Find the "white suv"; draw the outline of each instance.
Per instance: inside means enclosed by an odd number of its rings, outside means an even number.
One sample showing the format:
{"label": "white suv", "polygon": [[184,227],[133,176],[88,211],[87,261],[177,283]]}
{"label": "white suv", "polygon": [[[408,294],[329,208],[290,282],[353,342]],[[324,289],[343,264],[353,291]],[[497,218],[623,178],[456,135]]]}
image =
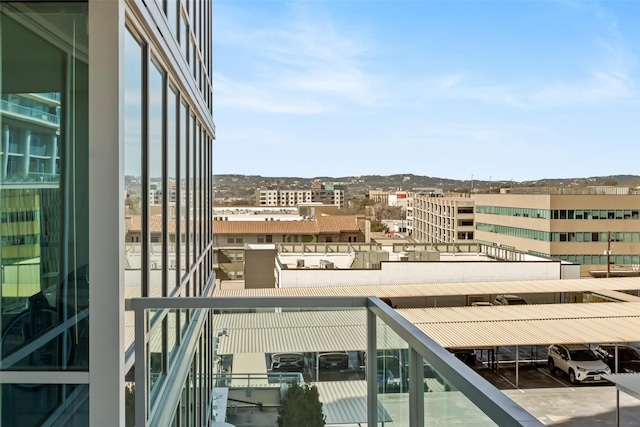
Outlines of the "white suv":
{"label": "white suv", "polygon": [[563,345],[555,344],[548,347],[548,365],[550,372],[555,373],[557,369],[562,371],[569,375],[569,379],[572,384],[587,382],[608,382],[602,375],[611,373],[610,368],[590,349],[586,346],[581,344],[573,344]]}

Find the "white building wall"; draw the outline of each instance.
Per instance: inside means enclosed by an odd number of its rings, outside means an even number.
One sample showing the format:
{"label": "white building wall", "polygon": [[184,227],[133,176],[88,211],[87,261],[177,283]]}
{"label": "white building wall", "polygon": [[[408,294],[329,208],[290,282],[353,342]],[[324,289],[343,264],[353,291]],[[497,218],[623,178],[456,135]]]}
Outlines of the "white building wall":
{"label": "white building wall", "polygon": [[380,270],[333,270],[305,269],[283,270],[276,267],[277,281],[280,287],[314,287],[368,285],[464,282],[525,280],[556,280],[561,278],[560,262],[553,261],[541,262],[459,262],[451,261],[449,262],[382,262]]}

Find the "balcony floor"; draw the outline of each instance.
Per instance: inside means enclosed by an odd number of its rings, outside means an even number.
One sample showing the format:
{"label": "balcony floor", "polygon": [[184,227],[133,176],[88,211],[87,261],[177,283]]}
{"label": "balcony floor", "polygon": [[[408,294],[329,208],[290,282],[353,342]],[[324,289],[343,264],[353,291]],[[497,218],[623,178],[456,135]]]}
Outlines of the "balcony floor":
{"label": "balcony floor", "polygon": [[227,416],[226,422],[238,427],[272,427],[277,425],[278,409],[269,407],[263,407],[261,412],[258,408],[242,407],[237,408],[237,414]]}

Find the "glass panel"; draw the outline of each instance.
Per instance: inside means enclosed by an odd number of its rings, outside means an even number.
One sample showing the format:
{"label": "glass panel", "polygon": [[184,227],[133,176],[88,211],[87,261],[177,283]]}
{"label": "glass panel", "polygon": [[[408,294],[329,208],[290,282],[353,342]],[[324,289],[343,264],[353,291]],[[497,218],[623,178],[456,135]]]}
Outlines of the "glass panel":
{"label": "glass panel", "polygon": [[190,231],[190,240],[189,244],[191,252],[191,265],[195,264],[197,257],[197,250],[195,238],[196,226],[198,219],[196,215],[197,213],[196,203],[197,195],[197,190],[195,174],[196,172],[196,158],[197,154],[196,147],[196,120],[194,116],[191,116],[190,124],[189,145],[189,157],[190,161],[189,170],[190,190],[189,205],[190,221],[189,225]]}
{"label": "glass panel", "polygon": [[163,296],[167,294],[162,285],[163,280],[162,273],[163,251],[162,243],[164,239],[163,223],[164,219],[163,205],[166,198],[163,186],[163,149],[164,127],[163,119],[164,99],[164,72],[155,64],[149,68],[149,78],[148,127],[149,131],[148,148],[149,216],[149,252],[148,256],[149,268],[149,296]]}
{"label": "glass panel", "polygon": [[167,100],[167,176],[168,188],[166,194],[169,215],[168,222],[169,230],[167,231],[168,237],[168,262],[169,266],[168,279],[168,289],[171,290],[179,285],[179,273],[177,270],[177,220],[176,216],[177,212],[177,203],[176,203],[178,179],[177,172],[178,165],[177,144],[176,119],[177,93],[170,87]]}
{"label": "glass panel", "polygon": [[124,277],[127,297],[142,297],[141,288],[142,284],[141,265],[142,243],[142,223],[141,219],[142,209],[142,83],[142,62],[143,58],[142,47],[130,32],[126,30],[124,42],[125,65],[124,84],[124,154],[125,188],[126,195],[125,204],[125,250],[126,256]]}
{"label": "glass panel", "polygon": [[185,19],[181,13],[180,18],[180,39],[181,51],[186,61],[188,57],[188,49],[189,45],[188,36],[188,27]]}
{"label": "glass panel", "polygon": [[382,408],[379,421],[383,423],[392,422],[394,426],[409,426],[409,400],[408,387],[409,383],[408,370],[408,344],[403,340],[388,326],[377,318],[376,337],[376,343],[377,353],[374,365],[367,359],[367,370],[372,365],[376,370],[376,376],[378,393],[377,397],[378,403]]}
{"label": "glass panel", "polygon": [[176,37],[177,35],[177,26],[178,10],[179,0],[166,0],[166,16],[173,35]]}
{"label": "glass panel", "polygon": [[[163,327],[164,322],[156,322],[152,323],[152,328],[148,333],[147,356],[148,388],[149,387],[148,393],[150,397],[149,404],[149,408],[153,407],[155,400],[155,395],[154,391],[162,376],[163,372],[164,357],[163,350],[164,346],[163,333]],[[149,318],[153,316],[154,312],[149,312]]]}
{"label": "glass panel", "polygon": [[168,313],[167,320],[167,332],[168,346],[167,350],[169,355],[169,361],[171,362],[176,351],[178,343],[177,344],[178,336],[177,325],[179,313],[177,310],[173,310]]}
{"label": "glass panel", "polygon": [[[495,426],[496,424],[463,394],[455,389],[443,375],[431,366],[428,359],[423,359],[424,407],[425,425],[435,425],[442,426],[463,424],[477,426]],[[455,351],[454,355],[467,364],[475,364],[475,351],[468,349],[460,349]]]}
{"label": "glass panel", "polygon": [[74,426],[89,425],[88,415],[89,411],[89,387],[85,384],[37,384],[2,384],[1,391],[3,403],[1,426],[38,427],[44,425],[49,425],[57,419],[65,419],[65,425]]}
{"label": "glass panel", "polygon": [[[15,10],[0,5],[0,153],[0,191],[1,233],[0,262],[2,271],[0,292],[2,313],[0,317],[2,370],[88,370],[88,364],[88,158],[88,71],[87,4],[31,4],[27,7],[14,1]],[[37,420],[59,407],[59,400],[40,401],[48,396],[61,396],[59,385],[2,386],[2,425],[39,425]],[[53,326],[65,324],[58,334],[48,335]],[[20,387],[29,389],[23,395]]]}
{"label": "glass panel", "polygon": [[187,106],[182,102],[180,105],[179,120],[180,137],[179,148],[179,159],[180,165],[179,170],[180,178],[179,182],[180,194],[180,207],[179,212],[180,218],[179,222],[180,250],[180,278],[182,279],[188,268],[187,238],[187,215],[188,205],[187,201],[189,196],[188,191],[189,188],[187,170],[187,133],[188,129],[187,118]]}
{"label": "glass panel", "polygon": [[197,255],[200,256],[202,252],[202,243],[204,219],[203,214],[204,186],[202,168],[204,158],[203,154],[202,131],[200,123],[198,123],[196,137],[196,154],[197,158],[196,171],[197,205],[197,215],[198,221],[196,222],[197,226],[196,236],[197,248]]}

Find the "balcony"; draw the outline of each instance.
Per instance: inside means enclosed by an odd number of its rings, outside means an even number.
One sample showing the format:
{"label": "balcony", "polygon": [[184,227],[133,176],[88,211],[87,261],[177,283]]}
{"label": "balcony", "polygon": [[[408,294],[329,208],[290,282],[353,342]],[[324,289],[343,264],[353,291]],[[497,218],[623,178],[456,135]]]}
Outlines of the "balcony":
{"label": "balcony", "polygon": [[8,113],[15,118],[20,119],[28,119],[56,127],[60,127],[60,117],[43,111],[32,108],[22,106],[5,100],[1,100],[0,107],[3,113]]}
{"label": "balcony", "polygon": [[[264,418],[253,425],[271,425],[288,380],[311,383],[319,389],[327,424],[412,426],[461,424],[471,422],[475,425],[542,426],[540,422],[378,298],[356,297],[220,298],[200,297],[196,298],[134,298],[131,303],[135,313],[135,398],[137,426],[171,425],[179,420],[180,425],[209,425],[213,422],[248,425],[243,410]],[[269,363],[274,353],[294,353],[303,356],[304,363],[289,367],[292,373],[280,372],[283,367]],[[331,366],[319,363],[320,355],[327,352],[346,354],[349,362]],[[376,355],[372,364],[370,355]]]}

